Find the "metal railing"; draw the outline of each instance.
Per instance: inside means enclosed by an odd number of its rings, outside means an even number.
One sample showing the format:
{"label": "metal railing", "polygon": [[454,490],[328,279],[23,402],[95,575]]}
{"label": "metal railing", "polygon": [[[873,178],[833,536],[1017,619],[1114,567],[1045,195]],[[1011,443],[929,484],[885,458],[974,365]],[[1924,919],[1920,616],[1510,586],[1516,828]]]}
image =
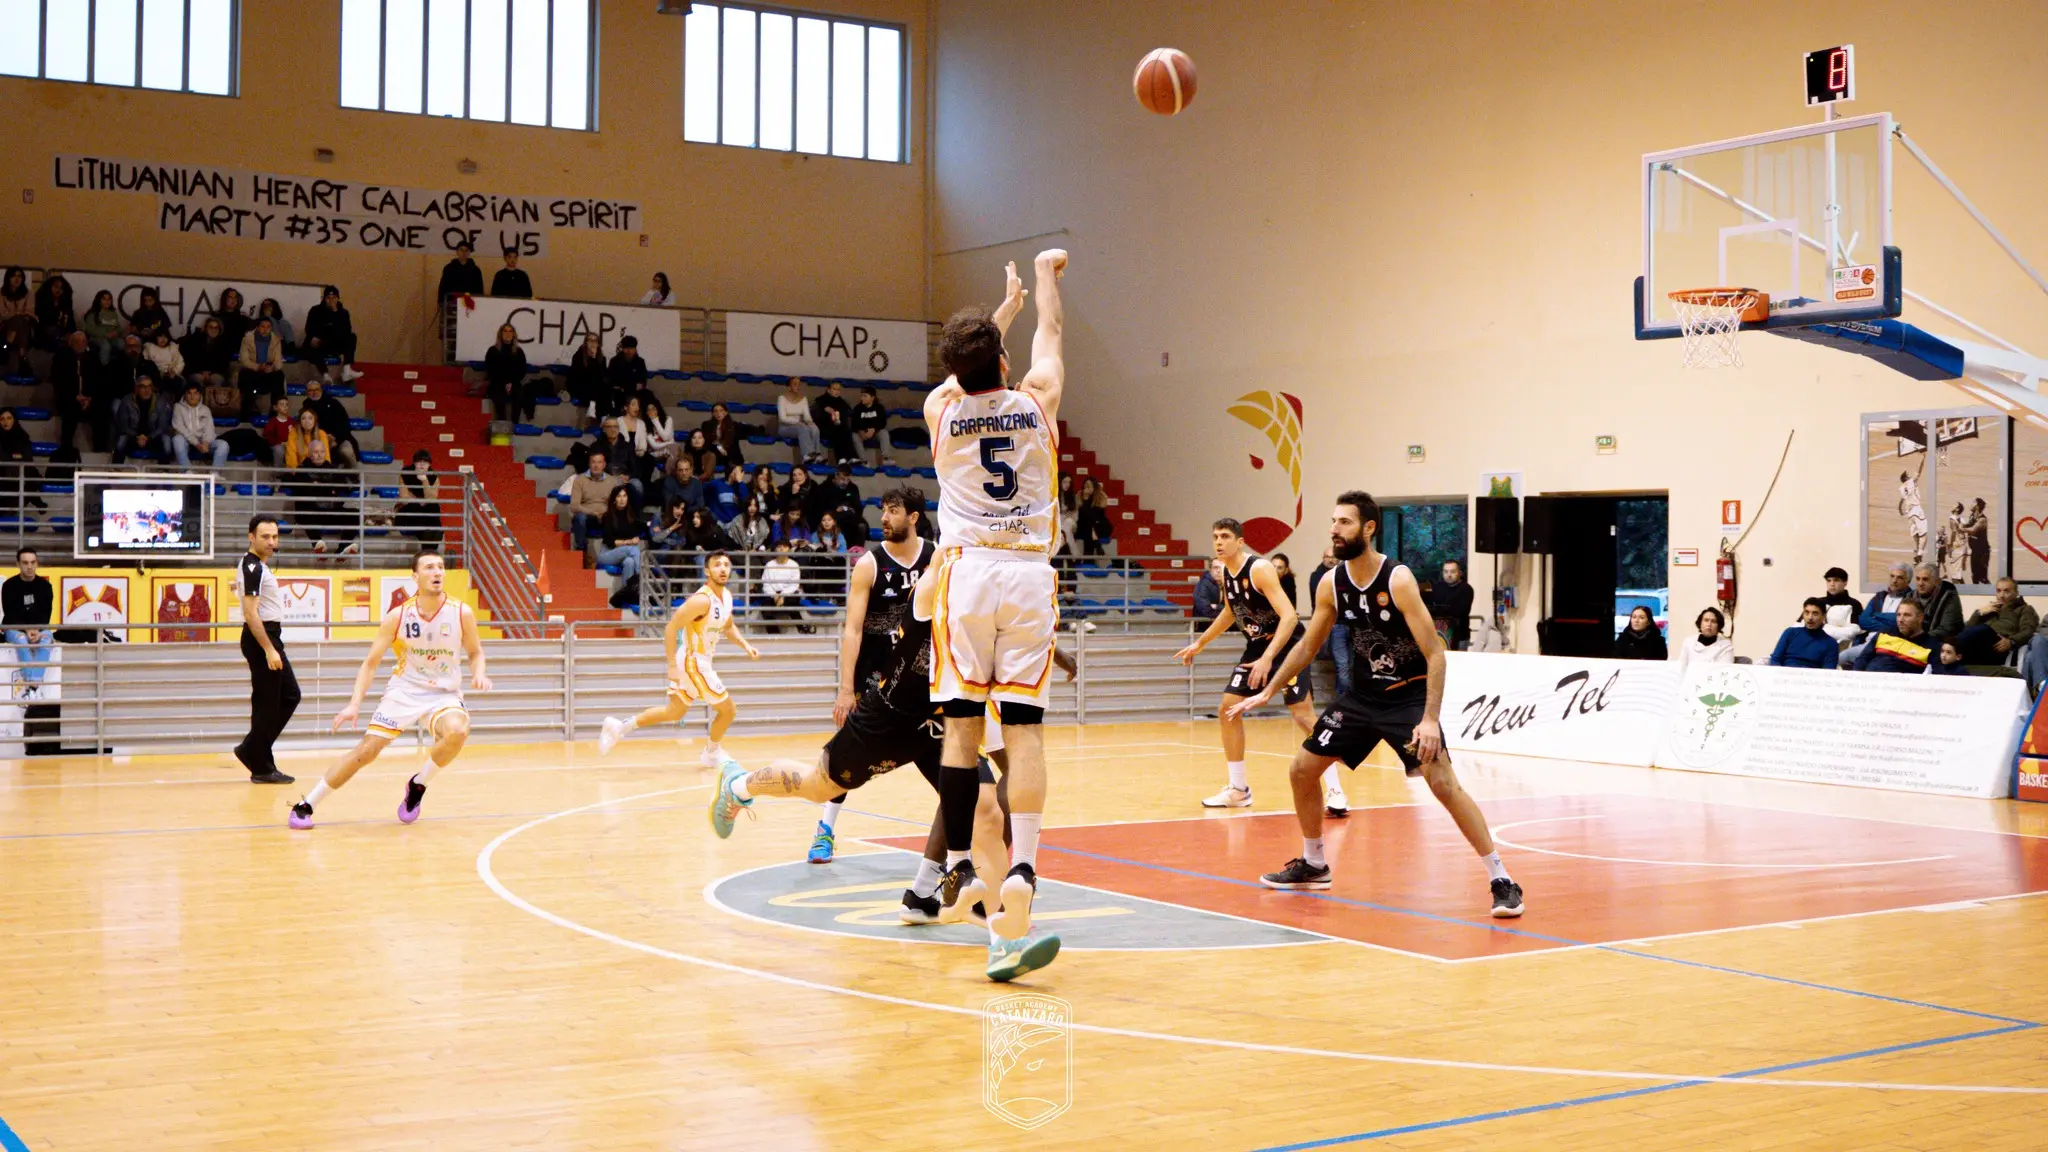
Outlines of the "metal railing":
{"label": "metal railing", "polygon": [[[0,757],[19,739],[30,753],[116,754],[203,749],[222,754],[246,732],[249,721],[249,673],[238,646],[238,623],[112,624],[61,633],[75,643],[0,645],[13,692],[0,707]],[[628,715],[664,697],[667,671],[661,640],[652,637],[616,638],[617,625],[538,620],[519,636],[485,641],[493,692],[466,694],[477,742],[592,739],[606,715]],[[1078,674],[1071,683],[1055,675],[1047,715],[1055,724],[1195,719],[1212,714],[1239,650],[1219,642],[1186,668],[1172,658],[1194,633],[1189,621],[1177,627],[1127,632],[1061,632],[1058,643],[1076,659]],[[729,644],[719,652],[719,670],[738,707],[737,732],[751,734],[829,731],[837,678],[838,638],[834,630],[763,637],[759,622],[747,613],[741,619],[764,654],[753,662]],[[318,638],[346,628],[361,636],[373,625],[362,621],[289,624],[284,645],[305,697],[282,742],[292,748],[334,748],[353,743],[360,733],[329,733],[331,718],[347,700],[369,642]],[[705,713],[698,709],[679,729],[643,731],[642,740],[702,735]],[[210,642],[121,642],[174,631],[181,636],[203,629],[220,638]],[[365,714],[385,687],[392,666],[387,660],[374,679]]]}

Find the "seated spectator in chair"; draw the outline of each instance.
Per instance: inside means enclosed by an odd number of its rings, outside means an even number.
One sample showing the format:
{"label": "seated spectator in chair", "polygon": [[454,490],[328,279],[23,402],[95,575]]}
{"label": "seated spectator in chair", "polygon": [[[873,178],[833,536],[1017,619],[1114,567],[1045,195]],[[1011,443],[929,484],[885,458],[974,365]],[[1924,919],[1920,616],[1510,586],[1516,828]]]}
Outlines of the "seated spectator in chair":
{"label": "seated spectator in chair", "polygon": [[158,331],[170,332],[171,328],[170,317],[161,304],[157,291],[152,288],[144,288],[139,291],[137,308],[127,317],[130,333],[142,344],[151,343]]}
{"label": "seated spectator in chair", "polygon": [[1896,615],[1896,631],[1878,635],[1854,660],[1851,667],[1856,671],[1921,674],[1925,672],[1934,652],[1931,646],[1939,642],[1925,628],[1923,608],[1917,600],[1910,599],[1899,605]]}
{"label": "seated spectator in chair", "polygon": [[[275,298],[265,298],[259,304],[255,318],[270,320],[273,332],[283,341],[287,355],[297,355],[297,333]],[[225,333],[238,347],[240,335],[253,325],[254,320],[242,316],[240,326],[229,326],[223,320]]]}
{"label": "seated spectator in chair", "polygon": [[[231,286],[223,288],[214,309],[206,316],[220,322],[224,334],[238,346],[241,337],[253,327],[254,321],[246,314],[244,298],[238,290]],[[203,326],[201,318],[195,315],[188,328],[188,335]]]}
{"label": "seated spectator in chair", "polygon": [[815,525],[813,498],[818,486],[813,482],[810,471],[802,465],[796,465],[792,470],[789,481],[782,486],[779,492],[779,507],[786,512],[792,510],[799,511],[807,525]]}
{"label": "seated spectator in chair", "polygon": [[575,475],[570,486],[571,531],[574,548],[580,552],[587,552],[588,543],[599,529],[603,518],[612,501],[612,493],[624,484],[624,478],[608,471],[608,455],[600,448],[591,448],[586,471]]}
{"label": "seated spectator in chair", "polygon": [[1469,645],[1471,629],[1470,619],[1474,595],[1473,589],[1465,580],[1461,560],[1447,560],[1441,565],[1440,580],[1431,586],[1427,601],[1439,633],[1446,637],[1448,646],[1454,650],[1461,649]]}
{"label": "seated spectator in chair", "polygon": [[659,521],[650,534],[650,541],[656,549],[669,551],[685,551],[690,547],[688,531],[691,507],[678,503],[665,508]]}
{"label": "seated spectator in chair", "polygon": [[282,468],[286,466],[289,441],[295,429],[295,423],[289,411],[289,400],[280,395],[273,400],[271,410],[262,428],[262,436],[270,450],[272,467]]}
{"label": "seated spectator in chair", "polygon": [[721,524],[729,526],[741,513],[748,498],[747,481],[744,466],[735,463],[726,471],[724,480],[706,480],[703,485],[705,501]]}
{"label": "seated spectator in chair", "polygon": [[331,370],[326,363],[330,357],[339,361],[338,375],[342,382],[352,382],[361,376],[352,366],[358,342],[349,312],[342,304],[338,288],[332,284],[323,288],[322,303],[309,311],[299,350],[300,357],[314,364],[319,379],[332,380]]}
{"label": "seated spectator in chair", "polygon": [[1826,594],[1820,597],[1825,609],[1830,609],[1838,605],[1846,605],[1849,609],[1849,619],[1854,622],[1862,616],[1864,604],[1848,592],[1849,574],[1839,566],[1829,568],[1824,575]]}
{"label": "seated spectator in chair", "polygon": [[582,345],[572,357],[565,378],[565,387],[571,403],[577,408],[580,418],[570,423],[580,430],[594,427],[602,418],[618,414],[611,408],[612,392],[607,363],[598,333],[586,333]]}
{"label": "seated spectator in chair", "polygon": [[360,486],[332,459],[329,442],[318,438],[309,444],[309,454],[287,478],[295,498],[293,518],[316,552],[324,553],[329,550],[326,537],[331,534],[341,543],[340,555],[356,553],[357,514],[355,510],[360,507]]}
{"label": "seated spectator in chair", "polygon": [[146,373],[136,379],[133,393],[116,402],[112,414],[114,441],[112,460],[118,465],[133,455],[165,461],[169,459],[168,439],[172,422],[171,401],[157,395],[155,380]]}
{"label": "seated spectator in chair", "polygon": [[771,542],[776,545],[785,545],[792,551],[802,550],[807,551],[814,547],[815,538],[813,532],[805,522],[800,507],[790,507],[775,521],[771,534]]}
{"label": "seated spectator in chair", "polygon": [[53,350],[63,345],[71,332],[77,329],[73,292],[66,278],[61,273],[51,272],[35,292],[35,312],[38,329],[37,346],[47,350]]}
{"label": "seated spectator in chair", "polygon": [[425,449],[417,449],[402,475],[402,493],[405,499],[394,507],[394,523],[401,533],[428,546],[438,546],[445,537],[442,525],[442,509],[439,501],[440,481],[434,470],[431,453]]}
{"label": "seated spectator in chair", "polygon": [[345,467],[356,467],[360,458],[360,447],[350,426],[350,415],[341,400],[326,394],[324,378],[317,377],[308,382],[301,411],[311,410],[316,413],[318,425],[331,441],[331,450],[337,463]]}
{"label": "seated spectator in chair", "polygon": [[1943,639],[1939,646],[1937,659],[1928,669],[1930,675],[1970,675],[1969,669],[1955,638]]}
{"label": "seated spectator in chair", "polygon": [[858,457],[872,467],[878,470],[890,462],[887,434],[888,411],[880,403],[876,389],[871,386],[863,386],[859,400],[852,410],[852,426]]}
{"label": "seated spectator in chair", "polygon": [[2015,648],[2025,649],[2036,634],[2041,621],[2038,613],[2021,595],[2015,581],[2008,576],[1996,580],[1991,604],[1971,614],[1965,626],[1954,637],[1958,648],[1968,664],[1995,665],[2006,663]]}
{"label": "seated spectator in chair", "polygon": [[45,502],[37,494],[42,478],[41,472],[33,467],[34,451],[32,439],[26,429],[20,425],[14,408],[0,408],[0,461],[10,466],[0,473],[0,492],[26,491],[26,503],[45,508]]}
{"label": "seated spectator in chair", "polygon": [[90,346],[102,366],[109,362],[116,346],[121,340],[127,323],[116,305],[113,292],[103,289],[96,293],[91,306],[80,316],[79,329],[87,335]]}
{"label": "seated spectator in chair", "polygon": [[808,627],[802,624],[801,567],[791,555],[791,546],[788,541],[778,539],[774,545],[775,556],[764,564],[759,582],[760,604],[757,609],[768,630],[780,633],[784,623],[797,625],[801,631],[809,631]]}
{"label": "seated spectator in chair", "polygon": [[823,553],[845,554],[848,550],[848,540],[840,530],[837,517],[831,512],[827,511],[820,516],[818,526],[814,534],[815,548]]}
{"label": "seated spectator in chair", "polygon": [[1931,563],[1923,563],[1915,567],[1913,580],[1914,598],[1922,603],[1925,629],[1933,641],[1956,635],[1962,631],[1964,624],[1960,595],[1955,585],[1941,578],[1938,566]]}
{"label": "seated spectator in chair", "polygon": [[828,382],[825,394],[814,400],[814,418],[818,426],[820,439],[828,460],[835,464],[855,462],[858,458],[853,425],[853,411],[843,395],[843,386],[836,380]]}
{"label": "seated spectator in chair", "polygon": [[[866,544],[862,494],[853,478],[850,464],[840,464],[824,483],[813,486],[811,495],[806,504],[807,519],[815,524],[820,523],[824,515],[831,513],[852,544]],[[854,523],[861,522],[863,532],[856,538],[854,531]]]}
{"label": "seated spectator in chair", "polygon": [[595,558],[596,566],[617,565],[622,583],[630,584],[637,578],[641,562],[641,554],[647,540],[647,527],[632,507],[629,494],[623,486],[612,488],[598,526],[601,546]]}
{"label": "seated spectator in chair", "polygon": [[772,471],[766,467],[759,467],[752,475],[748,483],[748,493],[759,501],[763,514],[771,519],[779,517],[784,509],[779,489],[775,485]]}
{"label": "seated spectator in chair", "polygon": [[493,276],[490,295],[496,297],[530,299],[534,296],[531,281],[527,273],[519,268],[519,251],[515,248],[506,248],[503,253],[504,267]]}
{"label": "seated spectator in chair", "polygon": [[732,551],[735,545],[731,537],[718,523],[708,509],[698,506],[689,510],[685,524],[685,540],[691,549],[707,554],[714,551]]}
{"label": "seated spectator in chair", "polygon": [[1631,610],[1627,626],[1617,635],[1613,654],[1615,659],[1652,660],[1667,660],[1669,655],[1665,638],[1658,629],[1649,610],[1641,605]]}
{"label": "seated spectator in chair", "polygon": [[[229,385],[230,378],[239,349],[239,342],[230,342],[218,318],[208,317],[197,331],[189,334],[180,344],[186,379],[199,384],[203,394]],[[217,413],[223,417],[241,419],[248,414],[242,409],[239,389],[234,389],[233,410]],[[215,406],[214,399],[208,399],[209,408]]]}
{"label": "seated spectator in chair", "polygon": [[192,455],[196,452],[203,458],[210,456],[213,468],[225,467],[229,453],[229,446],[225,439],[216,438],[213,412],[203,404],[202,390],[197,383],[187,383],[183,389],[181,402],[173,406],[170,443],[177,465],[190,467]]}
{"label": "seated spectator in chair", "polygon": [[722,470],[744,462],[744,446],[745,436],[739,424],[731,418],[729,407],[721,401],[713,404],[711,416],[700,424],[699,429],[704,433],[708,447],[716,453]]}
{"label": "seated spectator in chair", "polygon": [[296,420],[288,426],[290,430],[285,447],[285,467],[299,469],[310,459],[317,445],[330,463],[334,460],[334,446],[330,437],[319,425],[317,412],[309,408],[302,408]]}
{"label": "seated spectator in chair", "polygon": [[1221,561],[1212,559],[1205,567],[1202,575],[1196,583],[1193,594],[1193,618],[1198,624],[1214,620],[1220,613],[1225,568]]}
{"label": "seated spectator in chair", "polygon": [[1820,597],[1810,597],[1803,603],[1801,622],[1783,631],[1768,661],[1770,666],[1836,669],[1839,661],[1839,644],[1824,628],[1827,605]]}
{"label": "seated spectator in chair", "polygon": [[1889,582],[1887,587],[1874,595],[1857,619],[1858,626],[1867,634],[1842,652],[1841,666],[1847,668],[1876,636],[1896,630],[1896,612],[1899,605],[1913,596],[1912,581],[1912,566],[1903,562],[1895,562],[1888,567]]}
{"label": "seated spectator in chair", "polygon": [[645,486],[639,478],[637,459],[630,441],[623,436],[618,417],[610,417],[602,423],[599,436],[593,440],[588,449],[591,454],[603,453],[608,463],[607,471],[612,475],[619,477],[631,490],[635,507],[645,503]]}
{"label": "seated spectator in chair", "polygon": [[1698,614],[1695,621],[1696,635],[1691,641],[1678,644],[1669,656],[1682,673],[1687,666],[1694,664],[1732,664],[1734,660],[1732,641],[1725,633],[1725,617],[1717,607],[1707,607]]}
{"label": "seated spectator in chair", "polygon": [[668,474],[662,478],[660,490],[660,506],[666,511],[680,505],[687,508],[704,506],[707,502],[705,484],[697,478],[692,460],[685,456],[677,456],[671,463]]}
{"label": "seated spectator in chair", "polygon": [[1077,520],[1084,556],[1104,555],[1104,545],[1114,540],[1114,527],[1108,513],[1108,499],[1106,491],[1093,476],[1084,480],[1077,502],[1079,506]]}
{"label": "seated spectator in chair", "polygon": [[[670,462],[681,454],[673,423],[658,399],[650,395],[643,403],[641,437],[635,440],[636,449],[641,452],[650,481],[666,471]],[[717,475],[717,469],[702,469],[699,461],[699,475],[708,481]]]}
{"label": "seated spectator in chair", "polygon": [[742,511],[723,527],[733,541],[735,550],[748,551],[759,551],[770,546],[773,529],[773,518],[764,513],[760,507],[758,499],[748,496],[745,501]]}
{"label": "seated spectator in chair", "polygon": [[665,273],[655,272],[652,278],[650,290],[641,297],[640,302],[643,306],[656,307],[670,307],[674,305],[674,295],[668,278]]}
{"label": "seated spectator in chair", "polygon": [[629,335],[621,338],[607,369],[607,383],[611,393],[602,412],[614,413],[623,411],[626,398],[637,394],[646,387],[649,377],[646,361],[639,354],[635,337]]}
{"label": "seated spectator in chair", "polygon": [[186,362],[179,347],[173,343],[168,332],[159,332],[150,345],[143,349],[144,356],[151,364],[160,386],[166,396],[181,395],[185,381]]}
{"label": "seated spectator in chair", "polygon": [[782,438],[795,438],[797,456],[796,464],[814,463],[820,456],[820,430],[807,392],[801,378],[792,377],[786,387],[786,392],[777,399],[777,423],[775,435]]}
{"label": "seated spectator in chair", "polygon": [[257,324],[242,339],[238,357],[240,371],[236,381],[243,394],[246,404],[256,404],[260,396],[282,397],[286,395],[283,354],[283,340],[277,336],[268,320],[258,320]]}
{"label": "seated spectator in chair", "polygon": [[144,353],[145,344],[142,338],[131,334],[124,338],[121,346],[101,374],[100,392],[110,403],[132,393],[136,381],[143,375],[155,376],[155,370]]}

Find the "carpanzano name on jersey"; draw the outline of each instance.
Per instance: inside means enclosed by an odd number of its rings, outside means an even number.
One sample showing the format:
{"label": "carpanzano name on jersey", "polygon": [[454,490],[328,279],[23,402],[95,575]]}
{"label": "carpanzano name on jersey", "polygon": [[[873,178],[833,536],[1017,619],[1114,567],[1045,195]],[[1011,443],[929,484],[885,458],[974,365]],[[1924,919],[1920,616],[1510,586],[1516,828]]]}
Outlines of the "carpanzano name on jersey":
{"label": "carpanzano name on jersey", "polygon": [[1011,412],[992,416],[957,418],[950,422],[949,434],[956,437],[974,436],[985,433],[1021,430],[1036,430],[1041,426],[1037,412]]}

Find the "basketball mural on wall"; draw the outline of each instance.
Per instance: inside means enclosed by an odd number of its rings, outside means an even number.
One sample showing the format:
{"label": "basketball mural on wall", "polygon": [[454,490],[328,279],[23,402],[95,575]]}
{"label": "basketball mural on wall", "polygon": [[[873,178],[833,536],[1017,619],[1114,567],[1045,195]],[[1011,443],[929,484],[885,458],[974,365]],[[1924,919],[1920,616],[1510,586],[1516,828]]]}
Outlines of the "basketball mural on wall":
{"label": "basketball mural on wall", "polygon": [[1260,475],[1284,477],[1291,506],[1291,519],[1263,516],[1244,518],[1244,540],[1255,552],[1266,553],[1281,546],[1302,521],[1301,456],[1302,401],[1291,394],[1269,391],[1255,391],[1239,397],[1226,411],[1263,434],[1274,450],[1270,459],[1257,452],[1250,454],[1249,466]]}

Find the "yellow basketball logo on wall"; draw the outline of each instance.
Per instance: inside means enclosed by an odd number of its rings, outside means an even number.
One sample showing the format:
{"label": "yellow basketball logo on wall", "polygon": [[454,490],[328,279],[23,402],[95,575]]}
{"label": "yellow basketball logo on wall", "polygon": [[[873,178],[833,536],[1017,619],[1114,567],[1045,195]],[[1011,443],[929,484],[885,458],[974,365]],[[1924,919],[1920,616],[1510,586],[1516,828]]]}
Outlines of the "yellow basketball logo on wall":
{"label": "yellow basketball logo on wall", "polygon": [[[1256,391],[1240,397],[1227,410],[1229,414],[1260,431],[1274,447],[1273,464],[1288,478],[1293,502],[1291,521],[1269,516],[1250,517],[1244,521],[1244,539],[1255,552],[1269,552],[1284,543],[1301,521],[1301,452],[1302,402],[1294,395],[1269,391]],[[1253,470],[1264,471],[1268,461],[1254,453],[1249,459]]]}

